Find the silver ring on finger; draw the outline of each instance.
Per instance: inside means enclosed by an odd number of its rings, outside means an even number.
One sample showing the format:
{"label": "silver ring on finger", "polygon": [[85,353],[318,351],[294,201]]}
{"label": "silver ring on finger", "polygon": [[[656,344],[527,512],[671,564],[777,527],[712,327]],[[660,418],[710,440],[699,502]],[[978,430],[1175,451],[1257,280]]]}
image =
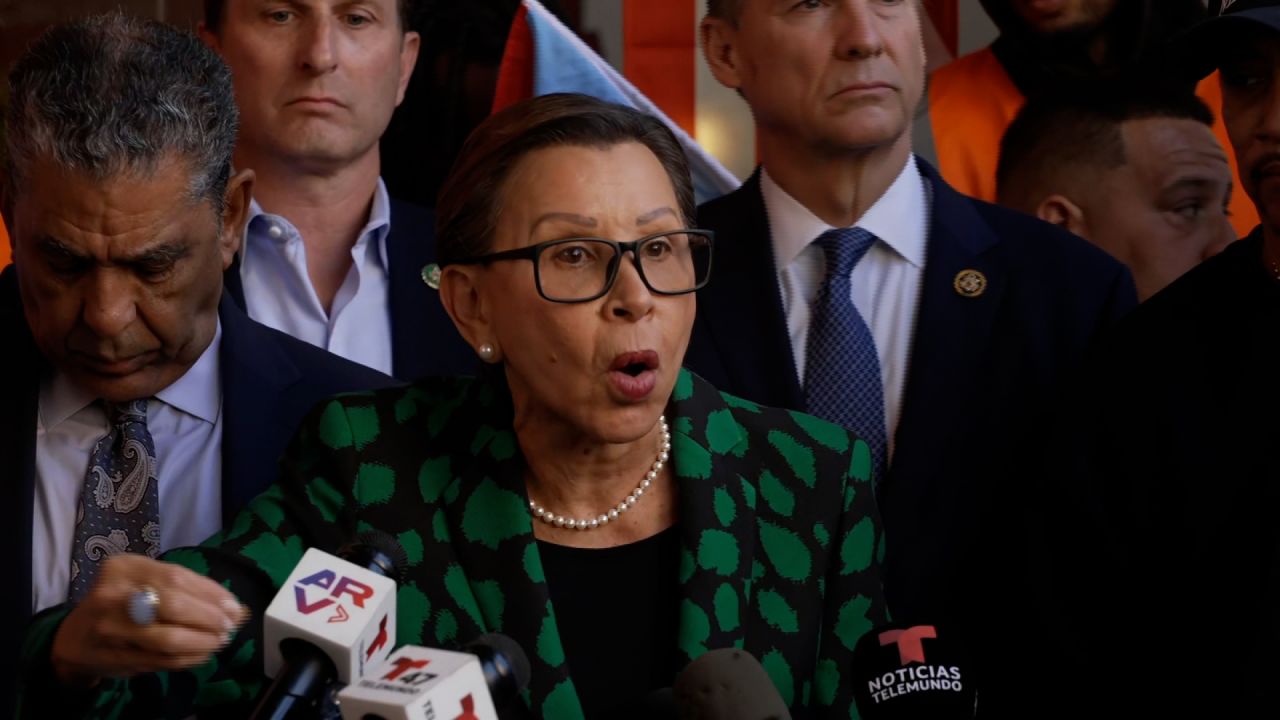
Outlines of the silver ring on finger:
{"label": "silver ring on finger", "polygon": [[129,595],[127,609],[129,618],[137,625],[144,626],[154,623],[158,614],[160,599],[156,590],[150,586],[145,586]]}

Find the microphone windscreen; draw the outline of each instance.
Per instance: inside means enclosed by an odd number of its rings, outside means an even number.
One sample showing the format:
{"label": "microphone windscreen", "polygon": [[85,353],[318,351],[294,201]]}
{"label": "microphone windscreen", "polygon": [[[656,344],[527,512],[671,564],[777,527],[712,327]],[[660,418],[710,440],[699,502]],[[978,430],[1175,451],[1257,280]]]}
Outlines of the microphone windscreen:
{"label": "microphone windscreen", "polygon": [[862,636],[855,647],[851,677],[854,684],[854,695],[863,720],[966,720],[974,717],[976,709],[976,684],[962,646],[941,629],[931,625],[885,626]]}
{"label": "microphone windscreen", "polygon": [[396,538],[382,531],[371,529],[359,533],[355,539],[338,550],[338,556],[355,564],[394,580],[399,585],[404,583],[404,572],[408,565],[408,557],[406,551]]}
{"label": "microphone windscreen", "polygon": [[528,657],[521,647],[514,639],[499,633],[490,633],[479,636],[464,647],[464,651],[476,655],[479,659],[488,685],[495,702],[499,706],[503,706],[527,687],[531,677],[531,667]]}
{"label": "microphone windscreen", "polygon": [[752,655],[742,650],[731,648],[724,648],[709,651],[693,661],[679,674],[674,685],[674,696],[681,720],[791,720],[790,712],[767,673]]}

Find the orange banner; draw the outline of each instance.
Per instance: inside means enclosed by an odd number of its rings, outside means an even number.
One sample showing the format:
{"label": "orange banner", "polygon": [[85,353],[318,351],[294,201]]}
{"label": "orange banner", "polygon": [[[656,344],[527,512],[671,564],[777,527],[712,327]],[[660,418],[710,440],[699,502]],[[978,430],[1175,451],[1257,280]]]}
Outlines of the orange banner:
{"label": "orange banner", "polygon": [[698,0],[624,0],[623,11],[624,65],[622,74],[683,129],[692,135],[695,131],[696,98],[695,93],[697,38],[696,28]]}

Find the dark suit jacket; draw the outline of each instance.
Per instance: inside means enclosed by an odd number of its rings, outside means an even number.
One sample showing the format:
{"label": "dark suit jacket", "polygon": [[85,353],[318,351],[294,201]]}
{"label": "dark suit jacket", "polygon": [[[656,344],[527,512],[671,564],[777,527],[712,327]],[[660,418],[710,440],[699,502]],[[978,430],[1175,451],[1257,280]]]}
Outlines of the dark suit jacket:
{"label": "dark suit jacket", "polygon": [[[994,573],[995,564],[976,565],[979,553],[990,553],[979,532],[999,533],[1017,494],[1017,450],[1034,412],[1065,370],[1076,364],[1097,334],[1137,303],[1132,281],[1125,267],[1080,239],[1038,220],[963,196],[951,189],[928,163],[917,161],[933,191],[925,270],[892,465],[877,487],[886,533],[886,595],[895,621],[939,623],[967,635],[980,607],[991,610],[993,577],[980,582],[974,572]],[[699,224],[718,233],[711,283],[699,293],[697,317],[686,364],[718,387],[768,405],[804,409],[778,290],[768,223],[757,174],[736,191],[699,208]],[[987,279],[987,289],[978,297],[964,297],[953,287],[958,271],[978,269]]]}
{"label": "dark suit jacket", "polygon": [[[476,373],[478,362],[475,353],[464,341],[444,309],[437,292],[422,281],[421,272],[425,265],[435,260],[433,213],[428,209],[391,199],[391,226],[386,238],[389,282],[387,303],[391,318],[393,375],[400,380],[411,381],[429,375],[467,375]],[[225,289],[241,308],[248,309],[237,258],[225,275]]]}
{"label": "dark suit jacket", "polygon": [[[486,380],[436,378],[407,387],[343,396],[313,411],[287,454],[280,493],[263,494],[217,543],[165,556],[178,563],[200,563],[261,615],[307,546],[331,550],[366,526],[398,537],[410,554],[397,597],[398,642],[439,647],[466,642],[484,632],[500,632],[514,639],[528,656],[533,675],[520,717],[561,718],[582,717],[559,628],[576,619],[555,615],[525,494],[524,461],[512,427],[513,409],[501,373],[489,373]],[[679,590],[666,600],[680,609],[677,634],[669,640],[682,665],[713,648],[742,647],[760,659],[796,717],[849,718],[854,701],[852,649],[861,635],[886,619],[876,558],[879,540],[867,445],[836,426],[808,416],[762,407],[720,393],[704,381],[683,370],[668,410],[680,521]],[[262,678],[260,624],[251,622],[217,658],[193,672],[99,684],[98,717],[181,717],[198,707],[232,717],[252,698]],[[36,672],[23,717],[62,717],[59,693],[37,691],[46,683]],[[33,636],[47,638],[61,617],[54,610],[38,618]],[[26,667],[40,668],[49,649],[33,640]]]}
{"label": "dark suit jacket", "polygon": [[1037,528],[1046,555],[1044,596],[1053,612],[1038,623],[1053,634],[1044,638],[1065,666],[1039,675],[1039,695],[1061,697],[1062,717],[1095,717],[1103,706],[1115,717],[1280,718],[1280,488],[1280,385],[1275,380],[1280,361],[1280,284],[1265,268],[1261,227],[1157,293],[1121,323],[1093,357],[1065,400],[1046,466],[1031,479],[1044,486]]}
{"label": "dark suit jacket", "polygon": [[[219,310],[222,329],[220,356],[223,385],[222,460],[223,464],[222,517],[228,521],[278,476],[277,461],[302,418],[320,400],[338,392],[390,386],[395,382],[390,378],[254,322],[224,295]],[[0,274],[0,338],[4,338],[8,369],[0,377],[0,448],[10,500],[0,505],[0,530],[11,555],[11,591],[3,605],[6,641],[0,668],[0,715],[11,704],[18,638],[31,613],[31,544],[39,379],[49,368],[35,346],[23,314],[14,265]]]}

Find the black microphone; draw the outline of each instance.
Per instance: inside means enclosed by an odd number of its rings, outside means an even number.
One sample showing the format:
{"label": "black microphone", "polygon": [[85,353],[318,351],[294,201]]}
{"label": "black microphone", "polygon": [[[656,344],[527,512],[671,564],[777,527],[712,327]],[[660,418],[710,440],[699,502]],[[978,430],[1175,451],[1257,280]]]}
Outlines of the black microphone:
{"label": "black microphone", "polygon": [[773,683],[759,662],[747,652],[731,648],[723,648],[707,652],[689,664],[677,677],[674,687],[674,696],[681,720],[791,720],[790,712]]}
{"label": "black microphone", "polygon": [[851,674],[856,702],[863,720],[966,720],[975,717],[977,697],[975,678],[965,669],[971,667],[961,644],[932,625],[889,625],[864,634],[855,647]]}
{"label": "black microphone", "polygon": [[515,640],[499,633],[491,633],[480,636],[463,647],[462,651],[476,656],[479,661],[484,678],[495,706],[499,711],[518,698],[519,694],[528,684],[531,678],[531,666],[526,654]]}
{"label": "black microphone", "polygon": [[366,663],[377,663],[388,657],[395,637],[395,585],[408,561],[405,551],[394,538],[377,530],[360,533],[354,543],[342,547],[337,558],[312,547],[304,556],[272,602],[264,618],[264,662],[266,675],[275,677],[250,717],[254,720],[295,720],[317,716],[327,688],[336,680],[351,682],[363,674]]}

